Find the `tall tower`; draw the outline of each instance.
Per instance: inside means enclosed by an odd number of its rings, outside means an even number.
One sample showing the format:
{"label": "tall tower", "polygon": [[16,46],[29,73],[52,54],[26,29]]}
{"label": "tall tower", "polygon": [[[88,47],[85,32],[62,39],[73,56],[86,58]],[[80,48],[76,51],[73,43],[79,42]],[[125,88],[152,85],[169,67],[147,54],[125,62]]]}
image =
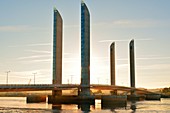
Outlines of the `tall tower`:
{"label": "tall tower", "polygon": [[116,83],[115,78],[115,43],[113,42],[110,47],[110,67],[111,81],[111,85],[115,85],[115,81]]}
{"label": "tall tower", "polygon": [[131,40],[129,45],[130,51],[130,75],[131,87],[134,87],[135,89],[135,58],[134,45],[134,40]]}
{"label": "tall tower", "polygon": [[81,84],[82,88],[83,86],[85,87],[81,89],[81,95],[85,96],[86,95],[90,95],[90,15],[87,7],[85,3],[82,0],[81,5]]}
{"label": "tall tower", "polygon": [[[53,31],[53,84],[62,84],[62,35],[63,25],[62,25],[63,23],[62,18],[60,14],[56,8],[54,8],[54,16]],[[53,95],[52,93],[53,96],[58,95],[62,95],[62,91],[53,91],[55,90],[52,91]]]}

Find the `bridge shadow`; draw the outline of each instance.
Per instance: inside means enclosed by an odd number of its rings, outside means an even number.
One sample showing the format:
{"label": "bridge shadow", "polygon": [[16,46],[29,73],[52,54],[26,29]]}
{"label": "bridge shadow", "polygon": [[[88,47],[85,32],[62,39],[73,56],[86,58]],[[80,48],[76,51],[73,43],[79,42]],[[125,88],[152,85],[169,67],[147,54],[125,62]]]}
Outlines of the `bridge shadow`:
{"label": "bridge shadow", "polygon": [[[84,112],[82,113],[89,113],[91,111],[90,108],[92,106],[94,106],[89,103],[81,103],[83,104],[78,104],[77,107],[79,109],[82,111]],[[62,111],[62,104],[52,104],[52,112],[55,113],[61,113]]]}
{"label": "bridge shadow", "polygon": [[62,106],[61,104],[52,104],[52,112],[55,113],[61,113],[61,112],[62,108],[61,110]]}
{"label": "bridge shadow", "polygon": [[101,109],[105,110],[106,109],[110,110],[111,111],[116,113],[115,109],[126,109],[127,105],[123,103],[114,103],[114,102],[111,104],[103,104],[101,105]]}
{"label": "bridge shadow", "polygon": [[[111,112],[115,112],[116,113],[116,111],[114,110],[119,109],[126,109],[127,105],[123,103],[117,103],[113,102],[112,104],[101,104],[101,110],[110,110]],[[92,111],[90,110],[96,109],[94,104],[93,106],[91,103],[85,103],[87,102],[79,104],[75,104],[73,105],[77,105],[77,109],[81,110],[83,113],[88,113]],[[61,113],[63,109],[62,110],[62,105],[70,105],[68,104],[52,104],[52,109],[53,113]],[[133,106],[136,104],[132,104],[131,109],[133,109],[134,112],[136,110],[133,108],[137,108]]]}

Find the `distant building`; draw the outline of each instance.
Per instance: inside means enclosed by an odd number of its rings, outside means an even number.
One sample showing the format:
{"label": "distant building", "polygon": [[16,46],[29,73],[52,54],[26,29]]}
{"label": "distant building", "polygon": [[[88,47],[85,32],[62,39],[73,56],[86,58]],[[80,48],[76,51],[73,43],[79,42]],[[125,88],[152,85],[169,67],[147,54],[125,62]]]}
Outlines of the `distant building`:
{"label": "distant building", "polygon": [[[54,19],[53,23],[54,21],[53,26],[53,84],[62,84],[62,37],[63,25],[62,25],[63,23],[62,18],[60,14],[57,10],[58,9],[54,8]],[[62,91],[53,91],[53,95],[61,95],[62,93]]]}
{"label": "distant building", "polygon": [[[81,7],[81,85],[84,86],[88,86],[86,87],[90,86],[90,14],[86,5],[82,0]],[[84,95],[90,95],[90,88],[85,88],[81,89],[81,94]]]}

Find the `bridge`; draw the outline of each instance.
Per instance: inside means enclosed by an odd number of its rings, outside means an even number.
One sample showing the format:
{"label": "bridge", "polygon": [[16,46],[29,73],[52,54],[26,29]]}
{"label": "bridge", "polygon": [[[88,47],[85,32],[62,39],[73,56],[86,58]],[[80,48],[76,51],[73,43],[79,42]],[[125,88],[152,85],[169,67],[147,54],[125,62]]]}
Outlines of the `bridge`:
{"label": "bridge", "polygon": [[[28,91],[39,91],[56,90],[62,90],[79,89],[88,87],[86,86],[82,86],[78,84],[64,84],[60,85],[50,84],[32,84],[34,85],[30,84],[31,85],[23,84],[10,84],[6,85],[2,84],[0,86],[0,92],[11,92]],[[130,87],[120,86],[108,85],[92,84],[91,86],[90,84],[90,89],[105,90],[115,90],[119,91],[130,92],[131,90],[135,90],[137,92],[135,93],[150,94],[156,94],[156,93],[148,91],[143,89],[135,88],[135,89]]]}
{"label": "bridge", "polygon": [[81,4],[81,84],[62,84],[62,43],[63,21],[62,17],[58,11],[58,10],[54,9],[54,10],[53,37],[53,77],[52,84],[36,84],[32,85],[26,84],[9,84],[3,85],[5,84],[0,84],[0,92],[4,92],[15,91],[13,92],[20,91],[36,91],[51,90],[53,96],[62,96],[62,90],[78,89],[78,91],[81,91],[80,95],[83,96],[90,96],[90,89],[106,90],[119,91],[131,92],[132,95],[136,93],[145,94],[155,94],[152,92],[150,92],[146,90],[142,89],[135,88],[135,61],[134,40],[131,40],[129,45],[130,65],[130,83],[131,83],[130,87],[120,86],[116,86],[115,71],[115,43],[112,43],[110,47],[110,64],[111,78],[110,76],[111,81],[111,85],[91,84],[90,83],[90,13],[85,3],[83,1]]}

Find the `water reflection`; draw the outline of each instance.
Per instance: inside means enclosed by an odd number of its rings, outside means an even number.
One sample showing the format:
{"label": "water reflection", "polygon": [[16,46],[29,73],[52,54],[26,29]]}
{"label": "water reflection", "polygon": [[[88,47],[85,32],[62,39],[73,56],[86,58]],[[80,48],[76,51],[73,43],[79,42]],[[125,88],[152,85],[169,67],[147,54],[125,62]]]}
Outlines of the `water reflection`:
{"label": "water reflection", "polygon": [[61,106],[63,105],[59,104],[52,104],[52,112],[55,113],[60,113],[61,111]]}
{"label": "water reflection", "polygon": [[[26,98],[20,97],[0,97],[0,113],[6,112],[10,113],[11,112],[26,112],[28,113],[33,112],[37,112],[41,113],[43,112],[62,113],[60,112],[67,113],[71,112],[78,113],[84,113],[79,110],[84,110],[87,113],[92,111],[98,113],[96,112],[100,112],[104,113],[109,110],[112,112],[116,113],[117,111],[118,113],[125,112],[123,113],[129,112],[129,109],[131,113],[142,112],[148,112],[148,113],[157,111],[163,113],[168,112],[166,113],[170,113],[170,98],[162,99],[160,100],[162,101],[132,101],[127,103],[127,109],[116,107],[114,107],[116,106],[111,104],[109,105],[113,107],[108,108],[108,110],[102,109],[101,100],[97,102],[97,103],[94,109],[90,105],[90,109],[89,111],[89,106],[83,105],[82,106],[74,104],[60,104],[54,105],[46,103],[35,103],[27,104],[26,102]],[[113,102],[115,102],[114,100]],[[78,108],[79,106],[79,109]]]}
{"label": "water reflection", "polygon": [[104,109],[109,109],[113,112],[115,112],[115,109],[122,108],[126,108],[127,104],[127,103],[113,102],[108,104],[104,103],[106,104],[101,104],[101,108]]}
{"label": "water reflection", "polygon": [[89,113],[90,111],[90,104],[88,103],[83,103],[79,105],[79,109],[80,107],[82,112],[83,111],[85,113]]}
{"label": "water reflection", "polygon": [[[90,108],[93,107],[93,109],[95,109],[93,105],[92,107],[91,104],[87,103],[81,103],[83,104],[78,104],[77,107],[77,109],[81,109],[80,110],[84,112],[82,113],[89,113],[90,112]],[[61,113],[61,112],[63,108],[64,104],[52,104],[52,109],[53,113]],[[68,106],[72,106],[70,105],[65,105]],[[75,106],[76,106],[76,105],[75,104]]]}
{"label": "water reflection", "polygon": [[[93,105],[87,102],[83,102],[85,103],[71,105],[67,104],[54,104],[52,105],[52,109],[53,113],[61,113],[62,110],[69,109],[67,110],[71,109],[69,110],[74,109],[78,109],[82,111],[84,113],[88,113],[92,111],[90,110],[95,110],[95,108],[96,110],[95,105]],[[117,101],[106,102],[104,103],[102,102],[101,104],[101,101],[97,101],[99,102],[98,105],[100,102],[101,108],[99,109],[105,109],[109,110],[114,113],[116,113],[116,110],[119,109],[126,109],[127,105],[127,102]],[[136,101],[134,100],[132,101],[131,101],[130,105],[130,109],[134,111],[131,112],[134,113],[136,112]],[[70,106],[71,106],[71,108],[67,107]]]}
{"label": "water reflection", "polygon": [[133,110],[132,113],[135,113],[137,108],[136,107],[136,101],[134,100],[131,101],[131,107],[129,108]]}

